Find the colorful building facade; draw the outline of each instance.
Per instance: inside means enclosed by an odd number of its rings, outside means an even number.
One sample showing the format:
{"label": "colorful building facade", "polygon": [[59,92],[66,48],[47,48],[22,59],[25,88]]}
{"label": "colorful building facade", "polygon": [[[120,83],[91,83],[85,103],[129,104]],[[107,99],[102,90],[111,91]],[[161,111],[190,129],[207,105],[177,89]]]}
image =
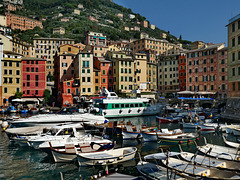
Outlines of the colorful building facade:
{"label": "colorful building facade", "polygon": [[23,97],[44,97],[44,91],[46,88],[46,60],[44,59],[39,58],[23,57],[22,60],[22,87]]}

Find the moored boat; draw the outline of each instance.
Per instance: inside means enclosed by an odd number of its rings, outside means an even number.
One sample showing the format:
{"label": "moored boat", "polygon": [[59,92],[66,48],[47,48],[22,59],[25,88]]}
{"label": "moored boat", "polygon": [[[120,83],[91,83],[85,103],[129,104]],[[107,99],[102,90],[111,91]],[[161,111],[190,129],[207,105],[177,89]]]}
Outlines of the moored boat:
{"label": "moored boat", "polygon": [[226,146],[221,146],[212,144],[208,144],[205,137],[204,136],[205,144],[206,145],[200,146],[197,145],[197,149],[204,154],[208,156],[210,156],[216,158],[229,160],[234,161],[240,162],[240,151],[238,149],[225,147]]}
{"label": "moored boat", "polygon": [[225,144],[231,147],[235,148],[239,148],[240,150],[240,143],[235,142],[227,141],[224,135],[222,136]]}
{"label": "moored boat", "polygon": [[93,142],[82,142],[77,145],[79,146],[75,146],[75,144],[70,144],[72,143],[65,144],[65,147],[63,148],[56,148],[52,147],[51,142],[49,142],[50,149],[55,162],[69,162],[74,160],[77,156],[76,154],[79,153],[83,153],[98,152],[108,150],[113,148],[114,147],[114,143],[104,144]]}
{"label": "moored boat", "polygon": [[135,156],[137,149],[136,147],[125,147],[123,148],[113,149],[101,152],[85,153],[77,153],[77,157],[79,165],[80,166],[84,166],[101,165],[116,164],[122,162],[130,160],[135,158]]}

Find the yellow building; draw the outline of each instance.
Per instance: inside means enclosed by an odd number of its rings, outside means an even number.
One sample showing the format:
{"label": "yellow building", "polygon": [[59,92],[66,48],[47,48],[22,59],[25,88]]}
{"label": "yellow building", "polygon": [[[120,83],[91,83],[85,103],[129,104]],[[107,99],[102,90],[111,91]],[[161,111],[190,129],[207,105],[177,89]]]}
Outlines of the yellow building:
{"label": "yellow building", "polygon": [[93,54],[90,52],[92,51],[84,50],[77,54],[77,55],[74,61],[74,76],[76,79],[80,79],[80,96],[87,96],[94,95],[95,91],[94,75],[93,64]]}
{"label": "yellow building", "polygon": [[228,62],[227,60],[228,66],[228,92],[229,90],[228,96],[231,97],[239,97],[240,95],[240,14],[237,15],[229,20],[229,24],[227,25],[228,31]]}
{"label": "yellow building", "polygon": [[138,52],[142,50],[153,50],[155,54],[156,54],[160,55],[165,53],[169,48],[169,42],[165,40],[163,40],[152,38],[142,38],[144,39],[140,39],[133,42],[133,52]]}
{"label": "yellow building", "polygon": [[[6,103],[5,105],[8,105],[8,101],[9,97],[14,96],[16,92],[21,92],[21,61],[22,55],[11,52],[5,51],[3,52],[2,69],[2,100],[7,102]],[[3,102],[0,102],[1,105],[3,105]]]}
{"label": "yellow building", "polygon": [[113,75],[114,81],[113,85],[114,89],[115,92],[124,93],[131,93],[134,88],[134,62],[131,55],[128,55],[124,52],[112,52],[108,51],[106,54],[107,59],[110,59],[113,63]]}
{"label": "yellow building", "polygon": [[23,55],[25,57],[35,57],[35,47],[31,44],[23,41],[18,38],[9,36],[6,36],[2,34],[0,34],[0,38],[2,39],[2,43],[4,44],[3,49],[5,51],[11,51],[11,52]]}
{"label": "yellow building", "polygon": [[148,90],[153,91],[151,90],[156,91],[157,89],[157,64],[155,63],[148,62],[147,65],[147,79],[148,87],[147,85]]}
{"label": "yellow building", "polygon": [[120,49],[119,49],[117,44],[113,44],[108,46],[108,51],[113,51],[111,52],[120,51]]}
{"label": "yellow building", "polygon": [[74,40],[73,39],[63,38],[34,38],[33,40],[35,48],[36,48],[35,55],[36,53],[36,58],[42,58],[47,60],[46,65],[46,72],[47,80],[48,82],[53,80],[52,78],[54,74],[54,57],[57,52],[58,52],[58,48],[62,45],[68,44],[72,45],[74,44]]}
{"label": "yellow building", "polygon": [[101,57],[105,56],[106,52],[108,51],[108,47],[106,46],[97,45],[93,45],[93,55],[96,57]]}
{"label": "yellow building", "polygon": [[148,82],[147,73],[147,57],[145,53],[136,53],[134,54],[133,55],[134,62],[135,68],[135,84],[133,85],[137,86],[133,88],[138,89],[140,89],[142,92],[147,91],[148,91],[148,85],[147,87]]}

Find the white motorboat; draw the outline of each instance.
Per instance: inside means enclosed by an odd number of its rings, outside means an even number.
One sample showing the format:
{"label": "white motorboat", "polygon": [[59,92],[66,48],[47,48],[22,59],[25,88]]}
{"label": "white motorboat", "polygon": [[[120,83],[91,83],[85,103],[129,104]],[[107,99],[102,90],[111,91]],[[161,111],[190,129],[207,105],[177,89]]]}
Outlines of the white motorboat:
{"label": "white motorboat", "polygon": [[99,97],[95,97],[92,99],[94,108],[92,109],[96,112],[97,112],[107,118],[126,117],[142,116],[147,115],[155,115],[159,113],[163,108],[164,106],[161,104],[156,104],[152,105],[150,99],[144,98],[119,98],[117,94],[114,92],[110,92],[106,89],[105,89],[103,94]]}
{"label": "white motorboat", "polygon": [[[53,148],[59,148],[57,149],[64,148],[65,146],[65,144],[74,144],[76,147],[79,146],[80,143],[87,143],[91,144],[92,143],[105,145],[111,143],[112,143],[112,141],[104,138],[100,136],[94,136],[90,134],[83,134],[77,137],[70,137],[62,139],[54,140],[51,141],[51,144]],[[50,147],[49,145],[49,141],[46,141],[35,147],[38,149],[42,150],[47,153],[51,153]]]}
{"label": "white motorboat", "polygon": [[113,149],[101,152],[85,153],[77,153],[77,157],[79,165],[80,166],[85,166],[100,165],[104,165],[115,164],[127,161],[135,158],[135,156],[137,149],[136,147],[125,147],[123,148]]}
{"label": "white motorboat", "polygon": [[21,136],[28,136],[37,135],[44,132],[45,130],[45,132],[50,129],[49,127],[39,126],[35,126],[31,127],[26,127],[10,128],[6,129],[5,131],[9,138],[10,139],[14,138],[12,137]]}
{"label": "white motorboat", "polygon": [[20,138],[21,138],[25,137],[29,146],[33,147],[38,150],[38,146],[44,142],[49,142],[49,141],[66,139],[70,137],[70,136],[76,138],[85,133],[83,130],[83,127],[81,123],[68,123],[70,124],[65,124],[54,126],[47,132],[39,135],[31,136],[20,136]]}
{"label": "white motorboat", "polygon": [[99,124],[108,122],[108,120],[102,116],[100,116],[88,113],[80,114],[82,113],[74,113],[72,114],[40,114],[26,118],[20,118],[16,120],[14,119],[9,121],[10,124],[12,124],[17,127],[22,126],[53,126],[61,123],[65,123],[69,122],[74,123],[85,122],[94,124],[97,123]]}

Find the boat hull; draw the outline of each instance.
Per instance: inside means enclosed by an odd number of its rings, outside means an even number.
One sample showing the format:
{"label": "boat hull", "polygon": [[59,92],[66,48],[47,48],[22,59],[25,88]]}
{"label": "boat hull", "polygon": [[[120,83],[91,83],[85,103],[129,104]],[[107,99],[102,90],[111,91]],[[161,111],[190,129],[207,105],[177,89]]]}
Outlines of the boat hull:
{"label": "boat hull", "polygon": [[102,152],[87,153],[83,154],[84,153],[77,154],[77,158],[78,160],[79,166],[85,166],[100,165],[104,165],[115,164],[131,160],[135,158],[135,153],[136,155],[137,148],[133,147],[129,148],[126,148],[114,149]]}
{"label": "boat hull", "polygon": [[123,129],[122,134],[122,136],[123,140],[134,139],[138,139],[142,138],[142,133],[138,132],[132,132],[124,131]]}

